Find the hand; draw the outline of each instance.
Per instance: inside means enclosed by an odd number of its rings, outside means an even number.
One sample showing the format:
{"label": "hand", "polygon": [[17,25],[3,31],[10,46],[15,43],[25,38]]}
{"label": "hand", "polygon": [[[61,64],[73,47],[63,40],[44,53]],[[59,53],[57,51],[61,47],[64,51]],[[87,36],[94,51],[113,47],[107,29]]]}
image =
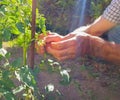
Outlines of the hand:
{"label": "hand", "polygon": [[[45,53],[46,50],[45,50],[46,48],[45,47],[47,47],[50,44],[51,39],[53,39],[53,41],[55,42],[55,41],[60,41],[64,37],[59,35],[59,34],[56,33],[53,33],[53,32],[48,32],[46,36],[43,34],[38,35],[37,40],[35,41],[35,48],[36,48],[36,52],[41,55],[43,55]],[[47,39],[47,43],[45,42],[45,39],[47,35],[50,38],[50,42],[49,39]],[[54,38],[54,39],[53,38]],[[49,42],[48,42],[49,41]]]}
{"label": "hand", "polygon": [[77,56],[83,56],[89,52],[89,37],[90,35],[86,33],[82,32],[76,34],[72,34],[72,33],[65,36],[61,36],[56,34],[50,35],[48,35],[45,39],[46,43],[51,45],[47,46],[46,47],[47,52],[51,54],[56,58],[59,60],[62,60],[74,58]]}

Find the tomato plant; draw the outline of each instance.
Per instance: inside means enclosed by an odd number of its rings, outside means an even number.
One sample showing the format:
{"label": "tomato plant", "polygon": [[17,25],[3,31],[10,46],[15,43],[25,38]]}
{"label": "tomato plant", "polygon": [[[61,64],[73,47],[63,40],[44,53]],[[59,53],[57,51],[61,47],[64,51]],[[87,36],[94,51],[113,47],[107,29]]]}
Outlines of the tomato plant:
{"label": "tomato plant", "polygon": [[[25,100],[29,100],[31,98],[36,98],[33,96],[36,88],[36,83],[34,75],[37,73],[34,68],[32,71],[28,66],[27,63],[27,50],[33,40],[31,38],[31,9],[32,11],[31,6],[32,1],[30,0],[3,0],[1,1],[0,2],[0,15],[1,19],[0,24],[0,55],[1,61],[4,61],[4,63],[0,68],[1,69],[0,74],[0,98],[3,98],[7,100],[12,100],[16,98],[16,96],[15,98],[16,93],[20,92],[24,90],[25,92],[24,94]],[[2,45],[3,41],[10,41],[13,35],[16,37],[12,41],[13,44],[23,48],[23,56],[22,61],[20,58],[12,62],[9,62],[8,58],[9,52],[8,55],[6,50],[2,48]],[[38,9],[37,12],[37,17],[36,24],[37,24],[39,29],[38,33],[42,33],[40,32],[46,33],[45,19],[42,14],[41,16],[38,12]],[[21,86],[15,86],[13,80],[17,80],[22,82],[23,83],[19,85]],[[36,36],[37,38],[37,33]]]}
{"label": "tomato plant", "polygon": [[[27,1],[28,0],[3,0],[2,2],[1,0],[0,14],[1,14],[0,31],[1,40],[3,40],[9,41],[11,37],[12,34],[16,35],[17,38],[13,40],[15,44],[20,46],[23,47],[23,64],[26,65],[26,61],[27,53],[26,55],[27,49],[29,46],[32,40],[31,39],[31,0]],[[36,22],[38,26],[41,30],[37,31],[40,33],[41,32],[45,33],[46,29],[45,24],[45,18],[43,16],[38,13],[38,9],[37,12],[37,18]],[[2,41],[0,43],[1,47],[2,45]]]}
{"label": "tomato plant", "polygon": [[[45,59],[40,63],[40,67],[36,67],[33,69],[30,68],[27,63],[27,52],[32,41],[35,40],[39,43],[41,44],[42,42],[43,41],[39,39],[39,34],[42,33],[45,35],[47,34],[46,29],[45,20],[46,20],[43,15],[38,12],[38,8],[36,11],[36,24],[37,28],[36,31],[35,38],[31,39],[31,24],[32,14],[31,16],[32,8],[32,1],[30,0],[0,0],[0,19],[1,17],[0,26],[0,99],[4,100],[18,100],[18,96],[17,95],[19,92],[21,96],[19,98],[21,100],[21,99],[28,100],[32,99],[33,100],[39,100],[38,98],[44,99],[43,98],[42,94],[40,94],[40,92],[37,87],[37,74],[38,74],[40,70],[44,70],[45,69],[49,71],[50,72],[56,72],[60,73],[62,69],[61,68],[59,64],[53,61]],[[11,41],[13,44],[13,46],[17,46],[23,49],[23,54],[22,58],[17,58],[13,61],[12,62],[9,60],[12,55],[3,48],[2,45],[4,41]],[[66,70],[66,73],[61,73],[62,79],[61,83],[65,85],[69,83],[70,83],[69,80],[70,79],[69,75]],[[49,67],[44,68],[41,66],[47,66]],[[58,69],[55,68],[54,65],[57,66]],[[48,89],[47,91],[47,95],[49,93]],[[20,84],[15,84],[17,82]]]}

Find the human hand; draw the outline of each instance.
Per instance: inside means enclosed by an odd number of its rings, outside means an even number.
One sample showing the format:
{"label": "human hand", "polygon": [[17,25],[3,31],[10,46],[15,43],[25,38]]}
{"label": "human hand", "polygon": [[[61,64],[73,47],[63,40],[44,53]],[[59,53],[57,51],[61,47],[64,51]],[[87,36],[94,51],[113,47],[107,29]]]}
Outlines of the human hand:
{"label": "human hand", "polygon": [[[52,39],[52,42],[55,41],[53,42],[58,41],[59,41],[64,37],[56,33],[50,32],[49,31],[46,35],[42,34],[38,35],[36,40],[35,43],[36,52],[41,55],[43,55],[45,53],[46,49],[46,48],[50,43]],[[50,42],[48,38],[46,43],[45,40],[45,38],[48,36],[50,38]],[[48,41],[49,41],[49,42],[48,43]]]}
{"label": "human hand", "polygon": [[49,44],[51,45],[46,46],[46,51],[51,54],[56,58],[59,60],[62,60],[74,58],[77,56],[83,56],[89,52],[89,37],[90,35],[86,33],[82,32],[76,34],[72,34],[72,33],[65,36],[62,36],[55,34],[56,35],[52,34],[54,35],[49,35],[45,38],[45,42]]}

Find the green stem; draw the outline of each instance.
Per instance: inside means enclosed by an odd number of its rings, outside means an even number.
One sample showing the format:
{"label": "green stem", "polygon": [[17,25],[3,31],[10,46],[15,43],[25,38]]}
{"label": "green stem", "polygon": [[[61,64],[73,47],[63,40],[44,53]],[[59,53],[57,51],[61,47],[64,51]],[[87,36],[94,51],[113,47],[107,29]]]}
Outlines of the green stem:
{"label": "green stem", "polygon": [[27,65],[27,48],[25,47],[23,47],[23,65]]}
{"label": "green stem", "polygon": [[27,49],[25,39],[26,39],[26,35],[24,33],[24,39],[23,52],[23,64],[24,66],[27,65]]}
{"label": "green stem", "polygon": [[0,48],[2,48],[2,34],[0,34]]}

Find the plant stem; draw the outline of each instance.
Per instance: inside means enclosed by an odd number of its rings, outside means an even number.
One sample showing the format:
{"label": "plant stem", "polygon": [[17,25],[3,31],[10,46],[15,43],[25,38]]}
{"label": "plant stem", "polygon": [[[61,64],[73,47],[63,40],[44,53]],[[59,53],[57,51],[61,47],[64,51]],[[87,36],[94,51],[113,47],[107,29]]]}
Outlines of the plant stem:
{"label": "plant stem", "polygon": [[27,48],[25,47],[23,47],[23,64],[24,66],[27,65]]}
{"label": "plant stem", "polygon": [[2,48],[2,34],[0,34],[0,48]]}

